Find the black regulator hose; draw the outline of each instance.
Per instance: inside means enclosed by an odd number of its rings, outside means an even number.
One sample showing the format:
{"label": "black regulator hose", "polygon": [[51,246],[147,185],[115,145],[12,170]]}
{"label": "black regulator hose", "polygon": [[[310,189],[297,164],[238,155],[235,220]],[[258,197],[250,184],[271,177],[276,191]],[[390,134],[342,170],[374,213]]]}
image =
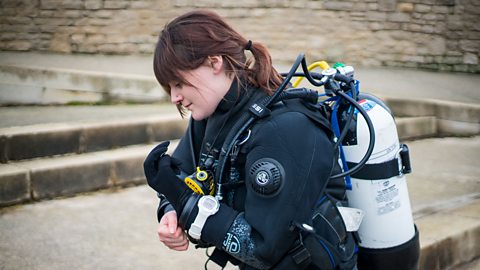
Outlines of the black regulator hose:
{"label": "black regulator hose", "polygon": [[318,102],[318,92],[307,88],[291,88],[284,91],[284,92],[279,95],[278,100],[285,100],[299,98],[305,101],[310,103],[315,104]]}
{"label": "black regulator hose", "polygon": [[[350,111],[348,115],[347,120],[344,126],[344,129],[343,129],[334,146],[334,150],[335,148],[336,150],[343,141],[345,137],[348,132],[350,126],[353,119],[354,113],[354,109],[352,105],[349,106],[350,110]],[[355,90],[355,84],[352,82],[350,85],[351,88],[354,92]],[[353,97],[353,100],[356,100],[356,97]]]}
{"label": "black regulator hose", "polygon": [[[366,112],[357,102],[357,98],[356,87],[354,79],[338,73],[334,75],[334,79],[337,80],[342,81],[350,85],[350,90],[352,93],[352,97],[348,96],[348,95],[341,91],[335,91],[334,94],[340,96],[346,100],[352,105],[357,108],[364,118],[367,124],[369,132],[369,145],[367,149],[366,153],[359,163],[355,166],[347,171],[341,173],[330,177],[330,179],[334,179],[344,177],[355,173],[359,171],[369,159],[373,151],[375,140],[374,128],[370,118]],[[303,73],[295,73],[294,76],[299,76],[306,77],[309,82],[316,86],[320,86],[324,85],[324,81],[317,81],[317,79],[321,79],[323,76],[317,73],[309,73],[306,63],[304,58],[302,64]],[[342,132],[338,138],[333,148],[337,150],[341,142],[342,142],[348,131],[348,127],[350,126],[354,113],[353,108],[349,113],[345,127],[347,127]]]}
{"label": "black regulator hose", "polygon": [[370,118],[365,110],[352,98],[346,94],[341,91],[337,91],[335,94],[339,95],[343,98],[350,102],[361,113],[365,120],[367,124],[369,131],[369,145],[366,152],[364,156],[357,165],[347,171],[330,177],[330,179],[333,179],[342,177],[353,174],[359,171],[368,160],[370,157],[373,151],[375,141],[375,137],[374,128]]}
{"label": "black regulator hose", "polygon": [[[224,143],[222,146],[215,174],[215,179],[217,182],[217,186],[216,195],[217,199],[221,200],[223,196],[222,192],[223,178],[226,163],[227,163],[229,153],[230,153],[237,141],[239,137],[255,120],[258,116],[253,113],[251,114],[246,114],[238,120],[236,124],[232,127],[231,131],[227,135]],[[303,53],[300,53],[297,58],[290,70],[282,82],[276,90],[271,96],[268,96],[263,99],[255,104],[263,109],[268,109],[277,99],[289,83],[291,79],[302,62],[305,62],[305,57]]]}

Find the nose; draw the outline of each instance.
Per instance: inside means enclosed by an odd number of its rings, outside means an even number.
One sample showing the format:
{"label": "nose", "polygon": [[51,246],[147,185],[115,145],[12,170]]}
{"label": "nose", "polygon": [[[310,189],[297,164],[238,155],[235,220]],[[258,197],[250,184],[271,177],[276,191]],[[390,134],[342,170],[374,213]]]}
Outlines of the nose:
{"label": "nose", "polygon": [[179,104],[183,100],[183,96],[177,91],[172,88],[171,91],[171,102],[175,104]]}

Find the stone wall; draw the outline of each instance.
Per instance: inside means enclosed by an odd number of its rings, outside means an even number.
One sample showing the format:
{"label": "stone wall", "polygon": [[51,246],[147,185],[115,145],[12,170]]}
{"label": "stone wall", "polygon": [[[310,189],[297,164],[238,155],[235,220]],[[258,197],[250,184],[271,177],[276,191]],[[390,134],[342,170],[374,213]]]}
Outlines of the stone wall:
{"label": "stone wall", "polygon": [[293,62],[299,52],[306,52],[309,63],[315,60],[341,61],[356,65],[416,67],[447,71],[480,72],[479,62],[480,52],[480,0],[474,0],[256,0],[137,0],[0,0],[0,50],[60,52],[64,53],[151,54],[159,32],[165,23],[176,15],[197,8],[213,9],[222,15],[247,38],[264,43],[268,46],[276,63],[285,64]]}

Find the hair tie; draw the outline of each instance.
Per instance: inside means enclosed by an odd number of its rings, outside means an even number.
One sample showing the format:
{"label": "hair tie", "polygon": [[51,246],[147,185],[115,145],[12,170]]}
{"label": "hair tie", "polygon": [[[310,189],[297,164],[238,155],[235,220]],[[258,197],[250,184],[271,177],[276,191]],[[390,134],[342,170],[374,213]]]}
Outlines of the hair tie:
{"label": "hair tie", "polygon": [[245,50],[251,50],[252,46],[252,41],[250,40],[249,39],[245,47]]}

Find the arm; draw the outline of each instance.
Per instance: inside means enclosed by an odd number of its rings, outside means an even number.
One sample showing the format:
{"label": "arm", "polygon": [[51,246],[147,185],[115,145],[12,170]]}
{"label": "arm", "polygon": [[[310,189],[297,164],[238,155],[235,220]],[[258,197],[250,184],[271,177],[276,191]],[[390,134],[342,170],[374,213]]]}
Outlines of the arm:
{"label": "arm", "polygon": [[[255,126],[248,148],[248,154],[246,158],[246,171],[249,172],[259,160],[268,157],[282,170],[281,178],[282,182],[281,188],[268,195],[262,194],[252,185],[257,175],[250,175],[246,179],[247,192],[245,202],[245,212],[240,214],[227,205],[222,203],[217,213],[207,219],[202,231],[202,241],[217,246],[242,261],[257,268],[268,268],[280,260],[288,252],[296,238],[296,234],[289,231],[291,222],[308,222],[314,205],[319,198],[331,173],[333,161],[333,146],[322,130],[316,127],[303,114],[291,112],[282,114]],[[161,149],[153,149],[144,163],[148,184],[157,191],[164,194],[170,201],[176,212],[191,217],[183,226],[188,230],[198,210],[196,204],[188,203],[192,198],[194,202],[200,197],[194,193],[181,181],[177,177],[173,170],[175,161]],[[184,209],[187,204],[195,206],[191,208]],[[158,172],[154,169],[158,165]]]}
{"label": "arm", "polygon": [[[236,258],[248,264],[261,269],[270,267],[282,258],[291,247],[297,236],[288,230],[292,221],[305,222],[310,218],[311,210],[324,189],[332,168],[333,158],[333,147],[327,136],[301,113],[283,113],[262,124],[257,125],[247,149],[248,153],[246,161],[246,179],[247,191],[245,205],[245,212],[235,215],[234,210],[222,204],[218,213],[207,220],[202,235],[202,240],[214,244]],[[255,185],[256,174],[248,173],[266,158],[279,168],[282,173],[280,188],[269,195],[263,195]]]}

